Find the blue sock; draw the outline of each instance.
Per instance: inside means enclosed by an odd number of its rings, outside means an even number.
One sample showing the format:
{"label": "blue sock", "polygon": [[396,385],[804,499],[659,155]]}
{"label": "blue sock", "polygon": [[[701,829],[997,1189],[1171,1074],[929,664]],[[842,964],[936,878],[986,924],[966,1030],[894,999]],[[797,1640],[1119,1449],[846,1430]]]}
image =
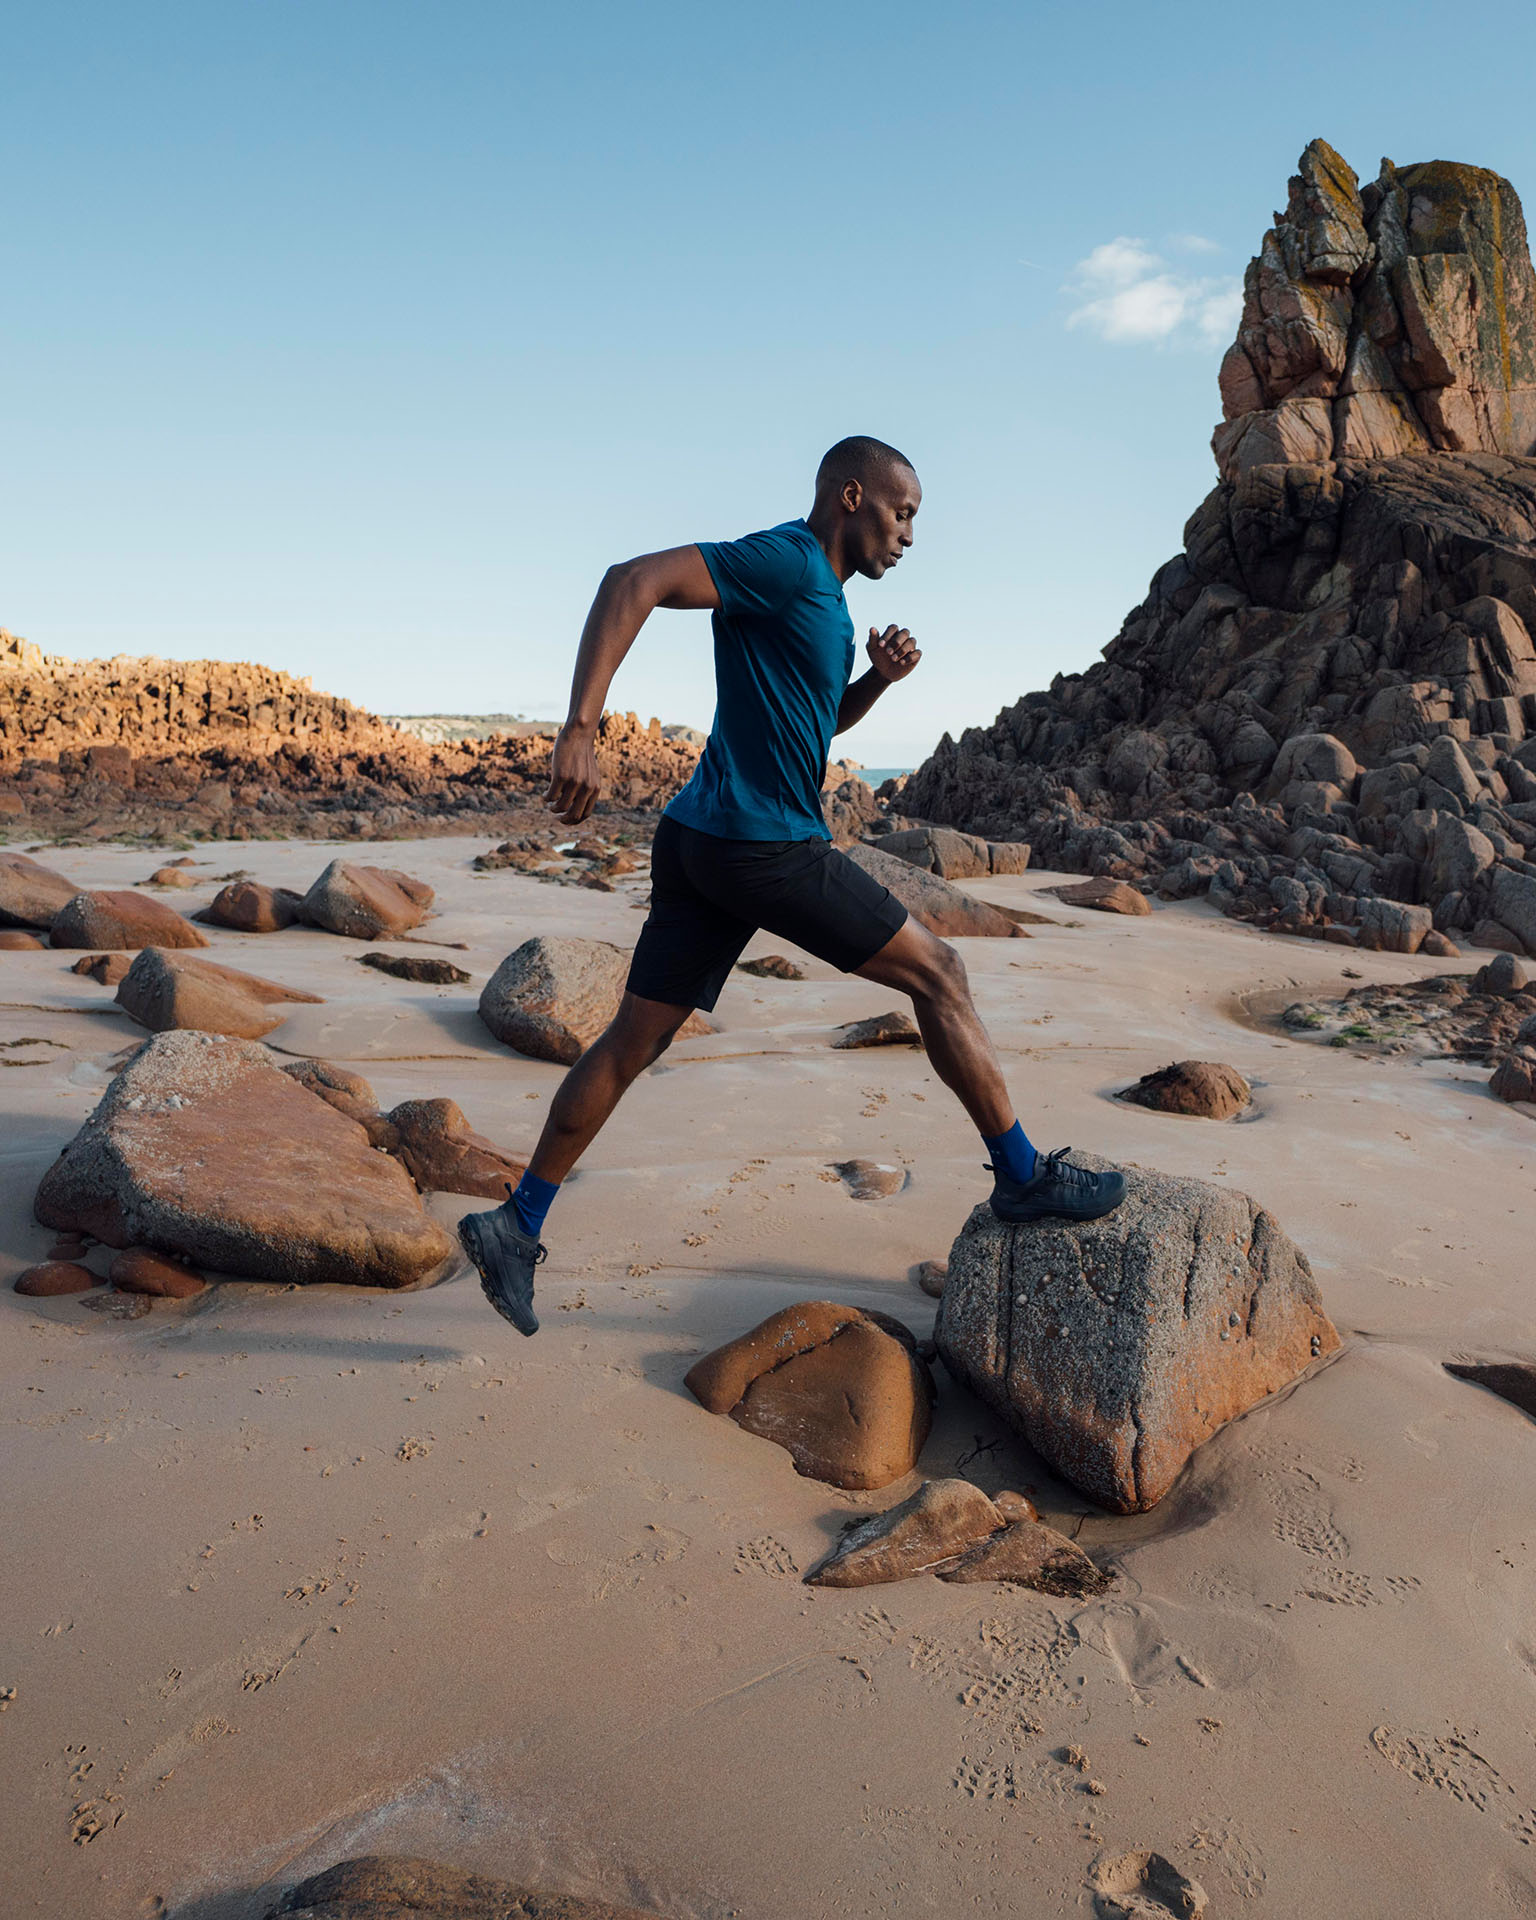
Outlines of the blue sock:
{"label": "blue sock", "polygon": [[1016,1121],[1007,1133],[993,1138],[983,1137],[983,1142],[995,1167],[1002,1169],[1019,1182],[1027,1182],[1035,1173],[1037,1156],[1035,1149],[1023,1132],[1021,1124]]}
{"label": "blue sock", "polygon": [[507,1204],[511,1206],[523,1231],[532,1237],[537,1238],[559,1188],[559,1183],[546,1181],[526,1170]]}

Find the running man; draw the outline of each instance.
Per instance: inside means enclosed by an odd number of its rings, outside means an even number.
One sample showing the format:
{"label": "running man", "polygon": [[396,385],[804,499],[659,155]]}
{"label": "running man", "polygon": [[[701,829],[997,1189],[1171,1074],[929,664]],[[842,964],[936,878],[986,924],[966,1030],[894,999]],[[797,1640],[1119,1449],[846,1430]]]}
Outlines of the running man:
{"label": "running man", "polygon": [[909,994],[929,1061],[975,1123],[990,1159],[993,1212],[1009,1223],[1056,1216],[1085,1221],[1107,1214],[1124,1198],[1124,1175],[1071,1165],[1067,1148],[1038,1155],[1017,1121],[993,1046],[974,1009],[959,954],[910,915],[886,888],[831,844],[820,801],[832,737],[861,721],[888,687],[915,670],[922,656],[906,628],[870,630],[867,672],[853,681],[854,633],[842,587],[854,573],[878,581],[910,548],[922,491],[911,463],[888,444],[862,436],[841,440],[820,463],[810,515],[729,543],[702,543],[649,554],[608,569],[579,642],[568,718],[554,744],[547,804],[570,827],[585,821],[601,793],[594,741],[612,678],[655,608],[712,610],[718,710],[695,774],[664,811],[653,840],[651,901],[616,1018],[565,1075],[521,1184],[499,1209],[464,1216],[458,1232],[493,1307],[527,1336],[537,1331],[532,1291],[543,1223],[560,1186],[636,1078],[659,1058],[694,1009],[710,1010],[751,935],[763,928],[842,970]]}

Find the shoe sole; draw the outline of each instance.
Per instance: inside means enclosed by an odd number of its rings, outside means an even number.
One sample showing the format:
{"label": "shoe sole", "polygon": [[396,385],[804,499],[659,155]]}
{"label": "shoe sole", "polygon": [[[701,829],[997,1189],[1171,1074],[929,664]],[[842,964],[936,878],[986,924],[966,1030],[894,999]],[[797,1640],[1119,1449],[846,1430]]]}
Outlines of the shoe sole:
{"label": "shoe sole", "polygon": [[540,1329],[538,1319],[529,1308],[527,1316],[532,1325],[525,1325],[516,1316],[494,1287],[483,1262],[478,1230],[473,1224],[473,1215],[465,1215],[458,1224],[457,1233],[460,1245],[479,1275],[482,1292],[489,1303],[500,1316],[526,1337],[530,1337]]}

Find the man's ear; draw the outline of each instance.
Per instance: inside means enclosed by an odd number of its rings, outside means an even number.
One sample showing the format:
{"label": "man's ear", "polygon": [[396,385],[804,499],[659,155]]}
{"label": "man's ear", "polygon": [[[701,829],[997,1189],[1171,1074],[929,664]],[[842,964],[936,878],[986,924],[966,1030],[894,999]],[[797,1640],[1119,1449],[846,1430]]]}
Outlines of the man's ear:
{"label": "man's ear", "polygon": [[861,482],[856,479],[850,479],[845,485],[840,496],[840,503],[848,513],[856,513],[861,505],[864,492]]}

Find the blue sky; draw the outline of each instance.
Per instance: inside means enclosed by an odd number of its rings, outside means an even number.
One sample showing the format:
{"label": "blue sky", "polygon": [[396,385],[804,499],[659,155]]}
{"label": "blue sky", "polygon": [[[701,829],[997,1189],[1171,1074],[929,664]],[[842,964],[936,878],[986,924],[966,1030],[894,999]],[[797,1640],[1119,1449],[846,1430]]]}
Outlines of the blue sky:
{"label": "blue sky", "polygon": [[[1536,196],[1536,9],[1492,0],[1464,36],[1444,6],[1049,5],[544,6],[269,0],[260,5],[71,5],[5,10],[0,435],[0,624],[75,658],[129,652],[263,660],[381,710],[562,712],[575,638],[604,565],[650,547],[731,536],[804,512],[816,459],[843,432],[874,432],[909,451],[926,486],[914,552],[886,582],[849,587],[855,621],[910,624],[927,657],[843,746],[869,764],[902,764],[1053,675],[1086,665],[1112,636],[1214,478],[1208,447],[1236,285],[1306,140],[1323,134],[1368,178],[1382,156],[1473,160]],[[613,704],[706,724],[712,702],[707,616],[659,614],[615,682]]]}

